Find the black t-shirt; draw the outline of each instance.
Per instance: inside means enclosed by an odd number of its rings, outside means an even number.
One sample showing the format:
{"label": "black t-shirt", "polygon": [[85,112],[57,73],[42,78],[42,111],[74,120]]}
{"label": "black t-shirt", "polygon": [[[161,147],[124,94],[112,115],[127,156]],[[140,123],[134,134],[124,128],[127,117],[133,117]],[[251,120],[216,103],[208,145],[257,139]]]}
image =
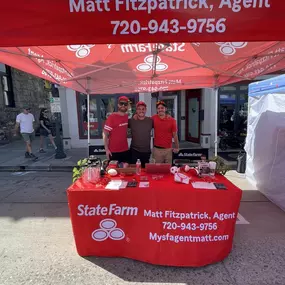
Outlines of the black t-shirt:
{"label": "black t-shirt", "polygon": [[[40,116],[40,121],[44,121],[43,122],[46,128],[50,129],[51,123],[50,125],[50,120],[47,118],[43,116]],[[43,129],[44,129],[42,125],[40,123],[40,128]]]}
{"label": "black t-shirt", "polygon": [[131,148],[135,149],[136,151],[143,152],[149,152],[151,151],[150,147],[151,137],[151,133],[153,126],[153,121],[150,117],[146,117],[142,120],[129,119],[129,127],[131,130],[132,135]]}

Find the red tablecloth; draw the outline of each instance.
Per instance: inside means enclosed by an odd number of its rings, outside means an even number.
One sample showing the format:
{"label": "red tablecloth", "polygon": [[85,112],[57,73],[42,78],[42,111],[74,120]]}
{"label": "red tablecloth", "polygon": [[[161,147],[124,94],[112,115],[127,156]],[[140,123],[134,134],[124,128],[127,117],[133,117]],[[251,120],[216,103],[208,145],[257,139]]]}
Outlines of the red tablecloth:
{"label": "red tablecloth", "polygon": [[67,191],[72,224],[77,250],[80,256],[92,256],[125,257],[160,265],[181,266],[202,266],[220,261],[227,257],[231,250],[238,210],[242,193],[240,189],[235,186],[222,176],[216,176],[215,182],[226,184],[227,190],[214,190],[194,189],[191,184],[187,185],[174,182],[173,175],[166,175],[162,180],[154,180],[149,176],[150,188],[129,188],[118,190],[106,190],[102,187],[98,187],[90,183],[84,183],[82,179],[77,180]]}

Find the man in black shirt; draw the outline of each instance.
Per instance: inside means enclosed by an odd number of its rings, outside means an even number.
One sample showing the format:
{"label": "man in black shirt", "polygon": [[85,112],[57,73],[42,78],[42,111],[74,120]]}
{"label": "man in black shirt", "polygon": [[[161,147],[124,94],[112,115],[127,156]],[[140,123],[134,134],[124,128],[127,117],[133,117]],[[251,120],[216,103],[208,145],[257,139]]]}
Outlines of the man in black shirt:
{"label": "man in black shirt", "polygon": [[150,141],[151,143],[151,133],[153,126],[153,121],[150,117],[146,117],[146,104],[141,101],[136,104],[136,119],[129,119],[129,127],[131,131],[132,135],[131,148],[130,146],[131,154],[131,163],[134,164],[136,163],[137,159],[140,159],[143,169],[146,163],[148,163],[150,158],[151,152]]}
{"label": "man in black shirt", "polygon": [[49,137],[50,141],[55,149],[56,150],[57,148],[53,137],[51,133],[51,125],[50,121],[48,117],[48,113],[47,109],[43,108],[42,110],[41,108],[40,116],[39,121],[40,119],[40,136],[41,140],[40,141],[40,148],[39,152],[41,153],[45,153],[44,148],[43,150],[44,139],[45,137]]}

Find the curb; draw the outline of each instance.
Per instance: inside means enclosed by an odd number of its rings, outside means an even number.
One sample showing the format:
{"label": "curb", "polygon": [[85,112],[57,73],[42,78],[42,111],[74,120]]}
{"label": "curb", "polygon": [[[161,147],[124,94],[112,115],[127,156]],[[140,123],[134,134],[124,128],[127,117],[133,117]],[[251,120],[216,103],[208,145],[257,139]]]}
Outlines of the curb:
{"label": "curb", "polygon": [[32,166],[26,165],[8,166],[2,166],[4,165],[0,166],[0,172],[23,172],[28,171],[47,172],[72,172],[72,171],[75,166],[51,166],[53,165],[45,166]]}

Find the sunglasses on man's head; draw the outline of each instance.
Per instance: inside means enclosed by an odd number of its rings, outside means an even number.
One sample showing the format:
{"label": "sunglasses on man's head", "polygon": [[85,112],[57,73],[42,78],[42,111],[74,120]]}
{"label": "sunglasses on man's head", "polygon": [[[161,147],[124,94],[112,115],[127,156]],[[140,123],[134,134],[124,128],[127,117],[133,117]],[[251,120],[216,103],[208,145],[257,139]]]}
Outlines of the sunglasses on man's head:
{"label": "sunglasses on man's head", "polygon": [[119,102],[119,105],[124,106],[128,106],[128,103],[126,102]]}
{"label": "sunglasses on man's head", "polygon": [[165,102],[161,101],[158,101],[156,104],[156,106],[163,105],[165,108],[166,106]]}

